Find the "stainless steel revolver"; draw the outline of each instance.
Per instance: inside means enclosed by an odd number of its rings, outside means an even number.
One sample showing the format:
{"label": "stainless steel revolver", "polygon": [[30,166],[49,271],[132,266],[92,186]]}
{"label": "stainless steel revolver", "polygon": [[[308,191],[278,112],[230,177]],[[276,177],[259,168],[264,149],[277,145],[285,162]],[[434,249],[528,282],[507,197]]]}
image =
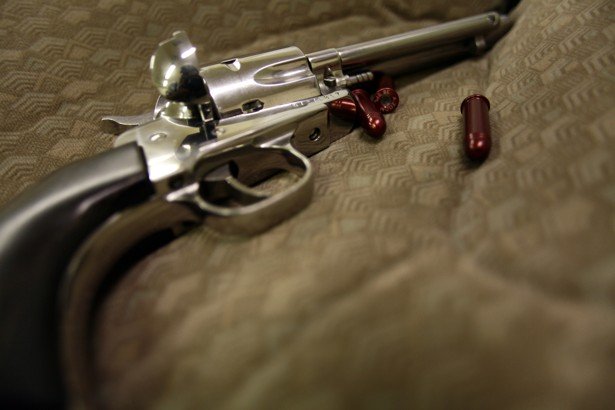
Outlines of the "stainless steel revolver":
{"label": "stainless steel revolver", "polygon": [[[371,79],[376,72],[396,75],[451,60],[484,52],[512,26],[507,16],[492,12],[367,42],[305,54],[294,46],[200,67],[196,50],[184,32],[178,32],[158,46],[150,61],[152,81],[161,94],[152,113],[133,117],[105,117],[107,129],[120,133],[112,150],[64,168],[11,202],[0,213],[0,402],[22,405],[65,405],[69,385],[71,400],[84,403],[91,395],[88,371],[88,323],[100,284],[134,246],[170,229],[175,236],[202,221],[220,232],[252,234],[268,229],[309,205],[313,189],[313,170],[307,157],[325,149],[350,131],[354,125],[331,114],[330,104],[350,97],[350,87]],[[284,170],[292,176],[290,183],[272,193],[254,186]],[[64,367],[76,369],[69,378],[60,370]]]}

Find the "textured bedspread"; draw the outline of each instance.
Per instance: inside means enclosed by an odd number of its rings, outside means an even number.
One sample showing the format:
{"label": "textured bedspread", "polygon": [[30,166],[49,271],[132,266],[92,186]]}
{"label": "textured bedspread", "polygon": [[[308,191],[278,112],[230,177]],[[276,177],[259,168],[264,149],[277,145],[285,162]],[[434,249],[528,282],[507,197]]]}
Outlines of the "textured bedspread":
{"label": "textured bedspread", "polygon": [[[376,144],[357,130],[314,157],[316,190],[312,204],[297,216],[261,235],[249,238],[223,236],[201,227],[144,259],[123,278],[105,302],[98,320],[96,344],[100,396],[112,408],[265,408],[326,409],[349,408],[607,408],[615,398],[615,3],[611,0],[523,0],[514,12],[516,27],[488,54],[424,76],[399,79],[400,108],[389,117],[386,137]],[[491,9],[497,1],[218,1],[214,2],[106,0],[100,2],[8,0],[0,8],[0,204],[58,167],[109,148],[113,137],[98,130],[99,118],[106,114],[136,114],[150,109],[157,95],[150,82],[147,61],[156,44],[177,29],[185,29],[208,61],[294,44],[307,52],[374,38]],[[490,97],[494,145],[490,158],[479,168],[466,162],[462,152],[459,104],[465,96],[478,91]]]}

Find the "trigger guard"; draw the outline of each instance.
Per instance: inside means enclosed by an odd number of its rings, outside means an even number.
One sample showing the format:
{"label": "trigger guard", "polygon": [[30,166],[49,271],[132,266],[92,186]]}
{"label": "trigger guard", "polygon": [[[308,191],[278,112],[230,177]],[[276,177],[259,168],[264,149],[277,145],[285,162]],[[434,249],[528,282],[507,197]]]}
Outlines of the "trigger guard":
{"label": "trigger guard", "polygon": [[196,192],[191,199],[205,214],[205,223],[220,232],[235,234],[254,234],[264,231],[281,222],[301,210],[309,204],[313,193],[313,172],[309,159],[289,145],[283,146],[254,148],[262,153],[267,152],[270,159],[274,161],[278,169],[284,170],[299,176],[299,180],[283,191],[270,195],[265,195],[247,187],[238,180],[232,177],[226,179],[227,184],[238,193],[246,195],[257,201],[249,204],[232,207],[219,205],[211,202]]}

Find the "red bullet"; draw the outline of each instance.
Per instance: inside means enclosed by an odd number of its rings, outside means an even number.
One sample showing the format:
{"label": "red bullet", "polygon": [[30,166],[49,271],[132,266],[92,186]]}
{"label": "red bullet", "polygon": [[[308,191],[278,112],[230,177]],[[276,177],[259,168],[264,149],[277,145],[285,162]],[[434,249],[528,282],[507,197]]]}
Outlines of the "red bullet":
{"label": "red bullet", "polygon": [[464,148],[467,156],[472,160],[479,161],[483,161],[488,157],[491,147],[491,134],[489,116],[490,105],[489,101],[485,96],[478,94],[467,96],[463,101],[460,108],[464,118],[465,133],[464,136]]}
{"label": "red bullet", "polygon": [[357,111],[355,101],[349,98],[342,98],[334,101],[328,104],[330,111],[333,115],[337,117],[354,123],[357,118]]}
{"label": "red bullet", "polygon": [[373,97],[374,103],[381,113],[385,114],[394,112],[399,103],[399,97],[394,88],[394,83],[391,77],[383,74],[379,81],[377,89]]}
{"label": "red bullet", "polygon": [[386,130],[386,124],[382,113],[379,111],[371,100],[368,92],[362,89],[356,89],[351,92],[353,98],[356,104],[359,122],[361,126],[367,134],[374,138],[381,138]]}

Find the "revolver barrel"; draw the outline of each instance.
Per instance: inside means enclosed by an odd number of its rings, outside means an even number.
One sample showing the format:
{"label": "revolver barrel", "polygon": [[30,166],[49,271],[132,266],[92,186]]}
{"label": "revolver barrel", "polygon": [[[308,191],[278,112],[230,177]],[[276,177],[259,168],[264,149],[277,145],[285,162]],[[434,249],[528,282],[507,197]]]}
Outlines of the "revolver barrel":
{"label": "revolver barrel", "polygon": [[341,68],[346,74],[361,71],[378,71],[393,75],[414,70],[456,58],[473,54],[479,54],[490,47],[495,41],[505,34],[512,25],[511,20],[505,15],[494,12],[487,13],[383,38],[338,48],[337,52],[341,61]]}

